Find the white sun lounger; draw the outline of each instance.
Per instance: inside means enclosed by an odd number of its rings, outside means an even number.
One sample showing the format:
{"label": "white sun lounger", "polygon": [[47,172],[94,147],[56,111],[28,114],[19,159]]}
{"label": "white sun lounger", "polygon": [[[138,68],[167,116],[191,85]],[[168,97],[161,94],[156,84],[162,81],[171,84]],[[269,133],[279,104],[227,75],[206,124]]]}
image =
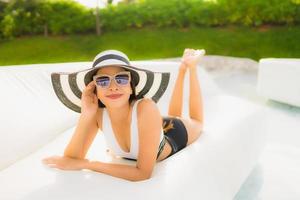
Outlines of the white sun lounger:
{"label": "white sun lounger", "polygon": [[[263,107],[249,101],[232,96],[227,95],[218,88],[203,68],[199,68],[198,73],[201,86],[204,104],[204,131],[200,138],[194,143],[164,161],[157,163],[150,179],[138,182],[132,182],[104,174],[87,170],[77,171],[66,171],[47,167],[40,162],[42,158],[53,155],[62,155],[64,148],[74,132],[75,127],[79,114],[68,109],[57,99],[51,85],[50,73],[60,71],[71,71],[89,68],[91,63],[86,62],[76,63],[41,64],[36,65],[0,67],[0,89],[1,93],[0,104],[0,135],[1,139],[0,152],[0,199],[10,200],[15,199],[30,200],[67,199],[78,200],[87,199],[91,200],[102,199],[141,199],[145,200],[162,199],[180,200],[185,199],[228,200],[233,198],[257,162],[265,144],[266,136]],[[165,94],[158,103],[162,115],[166,115],[179,64],[175,62],[133,61],[133,64],[154,70],[171,72],[170,84]],[[106,145],[100,130],[87,155],[87,159],[135,165],[135,162],[111,157],[106,152]],[[188,80],[186,75],[184,103],[184,116],[188,117]]]}

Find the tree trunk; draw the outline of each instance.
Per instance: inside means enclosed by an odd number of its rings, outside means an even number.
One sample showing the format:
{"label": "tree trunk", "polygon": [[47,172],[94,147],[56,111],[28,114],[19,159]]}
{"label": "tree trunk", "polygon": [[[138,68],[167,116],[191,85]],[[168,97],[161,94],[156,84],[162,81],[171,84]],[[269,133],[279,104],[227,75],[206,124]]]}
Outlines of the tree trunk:
{"label": "tree trunk", "polygon": [[99,17],[99,13],[98,0],[97,0],[96,13],[96,35],[101,35],[101,30]]}
{"label": "tree trunk", "polygon": [[47,37],[48,37],[48,25],[46,24],[44,24],[44,36]]}

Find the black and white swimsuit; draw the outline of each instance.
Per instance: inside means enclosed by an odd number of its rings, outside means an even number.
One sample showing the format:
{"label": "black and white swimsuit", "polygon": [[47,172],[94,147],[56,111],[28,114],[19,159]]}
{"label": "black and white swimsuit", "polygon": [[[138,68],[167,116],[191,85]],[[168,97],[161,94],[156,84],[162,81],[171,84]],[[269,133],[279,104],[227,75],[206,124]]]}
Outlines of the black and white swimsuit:
{"label": "black and white swimsuit", "polygon": [[[130,151],[128,152],[123,151],[121,147],[119,145],[117,141],[114,133],[111,126],[111,122],[108,114],[106,108],[103,109],[103,124],[102,122],[103,129],[102,131],[104,135],[107,145],[108,146],[110,150],[112,150],[115,155],[120,156],[126,159],[135,160],[137,160],[139,147],[137,121],[137,108],[138,102],[143,99],[138,99],[140,100],[135,101],[133,106],[132,113],[131,117],[132,117],[131,123],[130,140],[131,140],[130,145]],[[157,158],[163,149],[164,145],[166,141],[165,140],[163,129],[161,129],[160,140],[160,146],[159,146]]]}

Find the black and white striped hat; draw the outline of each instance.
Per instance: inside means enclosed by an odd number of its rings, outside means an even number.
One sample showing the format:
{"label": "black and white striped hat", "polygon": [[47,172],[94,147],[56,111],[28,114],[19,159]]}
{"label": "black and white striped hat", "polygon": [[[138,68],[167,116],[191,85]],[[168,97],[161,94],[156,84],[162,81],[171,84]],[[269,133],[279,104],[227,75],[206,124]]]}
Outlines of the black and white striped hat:
{"label": "black and white striped hat", "polygon": [[[57,96],[62,103],[66,106],[72,110],[76,112],[81,112],[81,98],[82,92],[87,85],[92,81],[94,76],[100,68],[107,66],[113,65],[117,65],[124,68],[129,70],[134,81],[136,97],[138,99],[145,98],[150,98],[156,102],[157,102],[164,93],[167,88],[169,82],[170,76],[170,72],[155,72],[137,67],[131,65],[129,60],[126,54],[117,50],[107,50],[101,52],[94,58],[92,68],[86,69],[81,71],[73,72],[56,72],[51,74],[52,85]],[[100,99],[98,102],[100,108]]]}

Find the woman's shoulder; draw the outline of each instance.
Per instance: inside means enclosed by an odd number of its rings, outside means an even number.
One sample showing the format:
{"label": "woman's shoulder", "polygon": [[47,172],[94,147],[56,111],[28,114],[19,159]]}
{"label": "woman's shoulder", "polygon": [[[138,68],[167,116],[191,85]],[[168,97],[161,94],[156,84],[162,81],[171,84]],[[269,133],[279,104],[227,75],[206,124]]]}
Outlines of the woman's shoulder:
{"label": "woman's shoulder", "polygon": [[151,98],[144,98],[136,100],[136,102],[135,102],[137,105],[136,104],[137,108],[141,109],[151,107],[153,108],[158,106],[156,104]]}
{"label": "woman's shoulder", "polygon": [[138,114],[138,117],[145,115],[149,115],[154,114],[159,111],[157,104],[150,98],[143,98],[139,100],[138,99],[137,105],[135,106],[137,106],[136,110]]}

